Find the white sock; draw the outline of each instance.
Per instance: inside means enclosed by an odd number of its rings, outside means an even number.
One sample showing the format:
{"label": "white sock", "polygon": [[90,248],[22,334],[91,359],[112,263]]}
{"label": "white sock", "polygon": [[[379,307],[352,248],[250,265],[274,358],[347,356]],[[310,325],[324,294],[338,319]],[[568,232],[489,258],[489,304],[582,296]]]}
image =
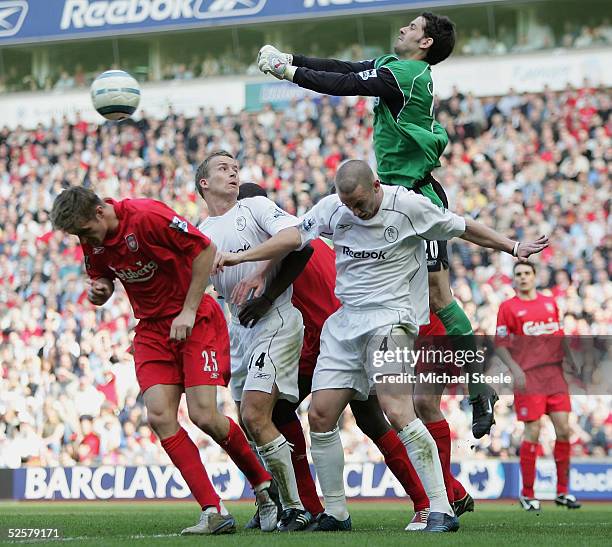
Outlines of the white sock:
{"label": "white sock", "polygon": [[265,467],[265,463],[259,453],[258,450],[257,444],[255,442],[248,440],[249,445],[254,453],[261,464]]}
{"label": "white sock", "polygon": [[218,513],[222,515],[228,515],[229,513],[227,509],[224,505],[222,500],[220,500],[219,503],[220,511],[215,507],[214,506],[210,506],[206,508],[203,512],[206,513]]}
{"label": "white sock", "polygon": [[296,480],[291,458],[291,452],[289,444],[282,434],[271,442],[257,448],[258,453],[264,461],[266,467],[273,476],[278,485],[280,499],[283,509],[291,508],[304,509],[300,499]]}
{"label": "white sock", "polygon": [[[256,443],[249,440],[248,442],[251,449],[263,467],[267,469],[265,463],[259,454]],[[262,490],[269,487],[271,483],[270,481],[265,481],[265,482],[253,487],[255,493],[259,493]]]}
{"label": "white sock", "polygon": [[405,446],[410,460],[418,475],[425,491],[430,501],[430,511],[455,515],[449,503],[446,491],[440,459],[434,439],[421,420],[417,418],[398,433],[399,438]]}
{"label": "white sock", "polygon": [[344,465],[344,454],[338,427],[333,430],[325,433],[310,432],[311,442],[311,453],[325,502],[325,512],[340,521],[346,520],[349,516],[347,508],[343,477]]}

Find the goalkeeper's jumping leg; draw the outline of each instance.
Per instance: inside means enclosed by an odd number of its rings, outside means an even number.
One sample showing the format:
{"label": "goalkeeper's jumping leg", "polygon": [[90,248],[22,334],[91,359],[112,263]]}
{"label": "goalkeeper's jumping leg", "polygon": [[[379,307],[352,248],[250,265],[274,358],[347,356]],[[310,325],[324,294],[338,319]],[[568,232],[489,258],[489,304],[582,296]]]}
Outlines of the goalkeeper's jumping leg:
{"label": "goalkeeper's jumping leg", "polygon": [[[430,308],[439,317],[446,330],[446,334],[450,337],[454,351],[476,351],[476,343],[469,319],[453,297],[451,293],[446,242],[433,242],[428,241],[426,246],[428,259]],[[471,381],[468,385],[471,405],[473,409],[472,431],[475,438],[480,438],[489,433],[494,421],[494,406],[498,398],[496,392],[485,384]],[[471,377],[474,373],[482,373],[483,364],[474,361],[466,366]],[[434,248],[435,243],[435,258],[433,253]],[[445,257],[446,265],[442,262]]]}

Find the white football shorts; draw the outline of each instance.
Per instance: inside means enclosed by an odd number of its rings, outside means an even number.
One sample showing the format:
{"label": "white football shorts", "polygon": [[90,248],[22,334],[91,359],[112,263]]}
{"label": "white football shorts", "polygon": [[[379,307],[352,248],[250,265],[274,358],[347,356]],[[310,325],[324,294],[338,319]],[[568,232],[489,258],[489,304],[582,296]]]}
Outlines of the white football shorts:
{"label": "white football shorts", "polygon": [[232,318],[229,328],[230,341],[231,373],[230,387],[234,401],[241,401],[243,391],[260,391],[271,393],[275,384],[278,388],[279,397],[296,403],[298,399],[298,367],[303,341],[303,322],[301,313],[289,302],[282,306],[272,309],[252,328],[242,327],[237,318]]}
{"label": "white football shorts", "polygon": [[328,318],[324,325],[321,336],[320,352],[312,380],[312,391],[347,388],[357,391],[355,398],[359,400],[366,400],[375,384],[375,374],[390,375],[401,374],[412,370],[409,362],[393,360],[382,362],[384,355],[380,352],[393,352],[387,355],[394,355],[396,348],[412,350],[418,331],[413,313],[407,310],[385,308],[363,309],[343,306]]}

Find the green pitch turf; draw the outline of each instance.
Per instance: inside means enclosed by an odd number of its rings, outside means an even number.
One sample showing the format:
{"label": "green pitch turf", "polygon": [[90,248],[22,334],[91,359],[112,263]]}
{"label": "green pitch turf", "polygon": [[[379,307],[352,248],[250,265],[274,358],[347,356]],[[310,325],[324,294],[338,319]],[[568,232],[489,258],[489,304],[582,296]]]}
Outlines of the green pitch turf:
{"label": "green pitch turf", "polygon": [[[133,545],[203,545],[263,547],[277,547],[291,545],[309,547],[335,546],[456,545],[497,547],[501,545],[515,545],[529,547],[536,545],[553,545],[559,547],[580,545],[597,546],[612,546],[612,504],[587,503],[582,509],[573,511],[555,507],[551,502],[544,502],[541,515],[523,512],[517,504],[477,502],[476,512],[462,516],[460,531],[454,534],[427,534],[402,531],[412,515],[406,502],[357,502],[350,505],[354,528],[352,533],[317,533],[269,534],[241,529],[253,513],[253,505],[246,503],[228,503],[227,507],[237,519],[239,528],[236,534],[211,537],[193,537],[185,538],[178,536],[181,529],[198,521],[199,512],[193,503],[175,502],[144,502],[0,503],[0,543],[7,544],[7,528],[59,528],[64,539],[52,543],[100,546]],[[43,541],[19,540],[10,544],[49,544]]]}

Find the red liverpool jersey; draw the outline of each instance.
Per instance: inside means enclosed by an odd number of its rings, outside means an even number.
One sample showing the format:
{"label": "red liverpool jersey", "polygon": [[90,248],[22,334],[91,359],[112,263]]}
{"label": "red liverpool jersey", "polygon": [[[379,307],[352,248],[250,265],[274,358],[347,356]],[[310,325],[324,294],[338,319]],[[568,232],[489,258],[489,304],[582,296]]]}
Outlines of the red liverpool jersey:
{"label": "red liverpool jersey", "polygon": [[[334,292],[336,276],[335,261],[335,252],[323,241],[316,239],[311,242],[314,252],[303,271],[293,283],[293,291],[292,304],[302,313],[305,330],[303,346],[300,363],[307,368],[314,368],[320,347],[320,336],[323,325],[327,319],[331,315],[340,307],[340,303],[336,297]],[[312,374],[312,370],[306,371],[300,368],[300,372]]]}
{"label": "red liverpool jersey", "polygon": [[176,316],[181,312],[191,280],[192,260],[210,245],[210,240],[187,221],[161,202],[149,199],[127,199],[116,201],[109,199],[105,202],[113,205],[120,224],[116,232],[108,234],[102,245],[96,248],[82,241],[87,273],[91,279],[106,278],[110,280],[119,279],[125,288],[136,318],[141,319],[155,319]]}
{"label": "red liverpool jersey", "polygon": [[508,348],[514,360],[525,370],[532,369],[543,364],[556,363],[562,361],[564,356],[560,337],[564,334],[560,324],[559,312],[554,298],[537,293],[535,300],[523,300],[516,296],[502,303],[498,311],[496,343]]}

